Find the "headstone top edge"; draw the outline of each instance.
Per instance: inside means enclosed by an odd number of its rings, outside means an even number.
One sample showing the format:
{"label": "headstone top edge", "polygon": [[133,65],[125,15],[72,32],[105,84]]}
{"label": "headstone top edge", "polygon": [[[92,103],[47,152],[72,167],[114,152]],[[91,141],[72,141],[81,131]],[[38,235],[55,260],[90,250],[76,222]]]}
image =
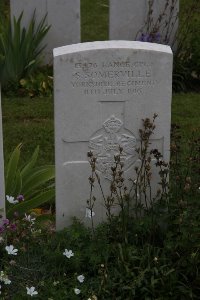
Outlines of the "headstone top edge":
{"label": "headstone top edge", "polygon": [[170,46],[160,44],[143,42],[135,41],[113,40],[111,41],[100,41],[81,43],[74,44],[60,47],[56,48],[53,49],[53,56],[55,57],[67,54],[72,54],[72,53],[88,51],[92,50],[111,49],[125,49],[142,50],[146,50],[170,54],[173,54]]}

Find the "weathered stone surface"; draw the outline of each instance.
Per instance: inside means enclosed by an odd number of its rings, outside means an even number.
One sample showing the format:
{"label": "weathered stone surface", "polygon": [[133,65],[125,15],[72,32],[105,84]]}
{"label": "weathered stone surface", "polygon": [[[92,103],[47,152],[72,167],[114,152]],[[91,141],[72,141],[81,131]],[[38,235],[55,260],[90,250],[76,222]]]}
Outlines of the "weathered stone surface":
{"label": "weathered stone surface", "polygon": [[[3,150],[3,146],[2,129],[2,122],[1,105],[1,85],[0,87],[0,215],[5,215],[5,195],[4,178],[4,165]],[[0,219],[0,224],[1,222],[1,217]],[[3,210],[3,211],[1,210],[2,208]]]}
{"label": "weathered stone surface", "polygon": [[[149,9],[149,1],[145,0],[110,0],[109,21],[109,40],[135,40],[139,38],[139,32],[143,27],[147,18],[148,13]],[[169,43],[172,47],[174,40],[175,33],[178,27],[178,22],[177,15],[179,11],[179,0],[171,0],[168,2],[175,6],[171,15],[170,7],[172,6],[169,5],[165,12],[165,16],[162,20],[162,26],[158,25],[159,28],[162,28],[162,37],[164,37],[166,33],[165,24],[163,20],[170,20],[170,27],[169,32],[172,31],[171,36]],[[164,10],[167,0],[153,0],[153,12],[152,16],[155,24],[155,20],[157,20],[160,15]],[[172,25],[174,22],[176,26]]]}
{"label": "weathered stone surface", "polygon": [[[110,170],[114,154],[118,153],[119,144],[123,147],[123,158],[126,178],[134,178],[135,173],[134,168],[139,162],[136,150],[140,143],[138,130],[142,125],[141,118],[152,117],[154,113],[158,113],[157,128],[152,140],[152,148],[158,148],[166,160],[169,160],[171,111],[172,57],[171,49],[167,46],[140,42],[119,41],[97,42],[73,45],[54,49],[54,80],[55,124],[56,174],[56,200],[57,230],[71,223],[71,217],[76,216],[86,223],[90,222],[86,217],[86,202],[90,194],[90,186],[88,180],[91,172],[86,153],[91,150],[97,155],[97,171],[101,179],[102,185],[107,193],[111,177]],[[95,215],[94,222],[98,223],[105,218],[105,210],[103,205],[102,196],[99,188],[95,186],[94,193],[97,199],[94,208]],[[153,182],[157,180],[154,175]]]}
{"label": "weathered stone surface", "polygon": [[80,43],[80,0],[10,0],[11,16],[19,17],[19,16],[23,10],[23,16],[22,23],[25,28],[27,28],[33,15],[35,9],[36,11],[36,25],[47,13],[47,24],[52,26],[51,27],[43,43],[48,45],[47,46],[44,51],[44,59],[45,63],[52,63],[53,52],[52,54],[53,48],[76,43]]}

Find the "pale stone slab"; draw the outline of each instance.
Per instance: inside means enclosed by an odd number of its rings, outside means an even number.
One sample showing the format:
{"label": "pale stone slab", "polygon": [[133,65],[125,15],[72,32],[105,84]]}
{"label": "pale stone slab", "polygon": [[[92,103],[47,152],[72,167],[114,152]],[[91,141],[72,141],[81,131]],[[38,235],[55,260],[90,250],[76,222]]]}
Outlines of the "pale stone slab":
{"label": "pale stone slab", "polygon": [[[2,121],[1,104],[1,85],[0,88],[0,214],[1,216],[5,216],[5,194],[4,177],[4,166],[3,149],[3,145],[2,128]],[[1,222],[1,217],[0,219],[0,224]],[[3,211],[1,210],[2,208],[3,210]]]}
{"label": "pale stone slab", "polygon": [[[169,46],[139,42],[121,41],[108,41],[79,44],[54,49],[54,91],[55,113],[55,145],[56,167],[56,215],[57,230],[70,224],[72,216],[75,216],[89,225],[89,220],[85,217],[86,211],[86,201],[89,197],[90,189],[88,178],[91,172],[86,153],[91,150],[98,156],[97,169],[104,189],[108,191],[110,180],[110,165],[112,164],[113,156],[118,150],[119,143],[123,148],[123,157],[125,165],[125,178],[133,178],[135,174],[134,168],[139,163],[135,149],[140,143],[138,130],[142,125],[141,118],[152,117],[154,113],[158,113],[157,128],[152,141],[152,148],[158,148],[164,156],[165,160],[169,161],[172,81],[172,52]],[[97,199],[94,208],[95,215],[94,220],[96,224],[105,219],[105,212],[99,187],[95,187],[95,195]]]}
{"label": "pale stone slab", "polygon": [[51,28],[48,37],[48,46],[51,50],[56,47],[78,43],[80,42],[80,0],[47,0],[48,24],[51,24]]}
{"label": "pale stone slab", "polygon": [[46,24],[51,25],[51,27],[44,41],[47,45],[44,51],[44,59],[45,63],[52,63],[53,53],[52,54],[53,48],[76,43],[80,43],[80,0],[10,0],[11,16],[12,18],[13,14],[17,19],[23,10],[23,16],[22,23],[25,28],[27,28],[29,24],[35,9],[36,11],[36,25],[47,14]]}
{"label": "pale stone slab", "polygon": [[29,0],[10,0],[10,14],[12,19],[14,15],[17,19],[19,17],[22,12],[23,12],[23,17],[21,23],[25,28],[27,28],[33,16],[34,10],[36,10],[36,21],[37,23],[44,17],[47,12],[47,0],[33,0],[35,1]]}
{"label": "pale stone slab", "polygon": [[[149,9],[149,0],[110,0],[109,13],[109,40],[135,40],[139,37],[138,33],[140,29],[144,26],[147,16]],[[165,20],[170,20],[171,24],[175,22],[175,26],[170,26],[170,30],[172,30],[171,38],[169,42],[171,46],[174,44],[174,38],[178,25],[177,15],[179,11],[179,0],[171,0],[168,2],[172,3],[173,1],[175,7],[171,16],[170,9],[167,9],[165,14],[166,14]],[[154,0],[153,9],[153,19],[157,20],[159,16],[164,10],[165,5],[167,0]],[[166,33],[165,28],[162,32],[163,37]],[[163,29],[166,26],[162,26]]]}

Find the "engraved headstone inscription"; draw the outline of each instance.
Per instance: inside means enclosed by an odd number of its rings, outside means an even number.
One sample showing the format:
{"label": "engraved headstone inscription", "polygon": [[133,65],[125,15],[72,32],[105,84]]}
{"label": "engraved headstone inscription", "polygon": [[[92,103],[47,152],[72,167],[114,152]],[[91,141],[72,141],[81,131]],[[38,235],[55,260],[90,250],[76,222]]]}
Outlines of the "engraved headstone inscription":
{"label": "engraved headstone inscription", "polygon": [[[5,196],[4,179],[4,167],[3,150],[3,146],[2,129],[2,121],[1,104],[1,85],[0,88],[0,214],[1,216],[5,216]],[[0,219],[0,224],[1,222],[1,217]]]}
{"label": "engraved headstone inscription", "polygon": [[[139,130],[142,125],[142,118],[152,117],[154,113],[158,114],[156,130],[151,142],[153,147],[159,149],[165,159],[169,161],[171,109],[172,59],[172,52],[169,46],[141,42],[119,41],[105,41],[72,45],[54,49],[54,92],[55,114],[55,145],[56,167],[56,208],[57,230],[69,225],[73,215],[88,224],[86,201],[89,199],[90,189],[88,178],[91,174],[90,166],[88,161],[87,152],[91,150],[97,158],[96,166],[104,191],[108,193],[111,177],[111,168],[115,154],[119,153],[119,145],[123,148],[121,159],[124,163],[125,178],[134,178],[135,167],[139,162],[136,148],[140,145]],[[105,210],[100,190],[96,185],[93,193],[96,199],[93,211],[95,213],[94,220],[95,224],[105,219]]]}
{"label": "engraved headstone inscription", "polygon": [[22,25],[26,28],[28,27],[33,15],[35,9],[36,23],[37,25],[47,13],[46,23],[51,26],[51,27],[43,43],[46,47],[44,50],[44,63],[52,63],[53,57],[53,48],[76,43],[80,43],[80,0],[10,0],[11,17],[15,16],[17,19],[23,10]]}
{"label": "engraved headstone inscription", "polygon": [[[179,4],[179,0],[154,0],[150,1],[144,0],[110,0],[109,13],[109,40],[135,40],[140,38],[141,34],[140,30],[142,29],[142,33],[146,33],[144,29],[145,27],[145,22],[149,22],[150,25],[154,24],[159,33],[165,41],[169,37],[169,42],[164,43],[173,46],[176,32],[178,28],[178,20]],[[152,13],[148,14],[151,9]],[[151,2],[152,2],[152,6],[149,6]],[[160,15],[162,17],[159,19]]]}

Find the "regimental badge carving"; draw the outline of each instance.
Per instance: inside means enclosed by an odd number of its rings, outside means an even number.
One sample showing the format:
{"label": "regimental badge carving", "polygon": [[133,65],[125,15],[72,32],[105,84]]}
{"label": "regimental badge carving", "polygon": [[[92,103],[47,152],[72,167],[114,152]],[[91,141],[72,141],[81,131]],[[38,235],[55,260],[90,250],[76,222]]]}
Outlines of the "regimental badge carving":
{"label": "regimental badge carving", "polygon": [[105,120],[101,129],[95,132],[89,141],[89,147],[94,154],[97,158],[96,165],[98,171],[103,174],[104,177],[110,180],[112,179],[111,168],[114,164],[114,155],[119,154],[119,147],[120,145],[123,149],[121,156],[121,160],[124,164],[124,171],[128,170],[131,165],[135,162],[136,158],[136,139],[132,132],[128,130],[123,127],[123,122],[119,119],[112,115],[109,119]]}

